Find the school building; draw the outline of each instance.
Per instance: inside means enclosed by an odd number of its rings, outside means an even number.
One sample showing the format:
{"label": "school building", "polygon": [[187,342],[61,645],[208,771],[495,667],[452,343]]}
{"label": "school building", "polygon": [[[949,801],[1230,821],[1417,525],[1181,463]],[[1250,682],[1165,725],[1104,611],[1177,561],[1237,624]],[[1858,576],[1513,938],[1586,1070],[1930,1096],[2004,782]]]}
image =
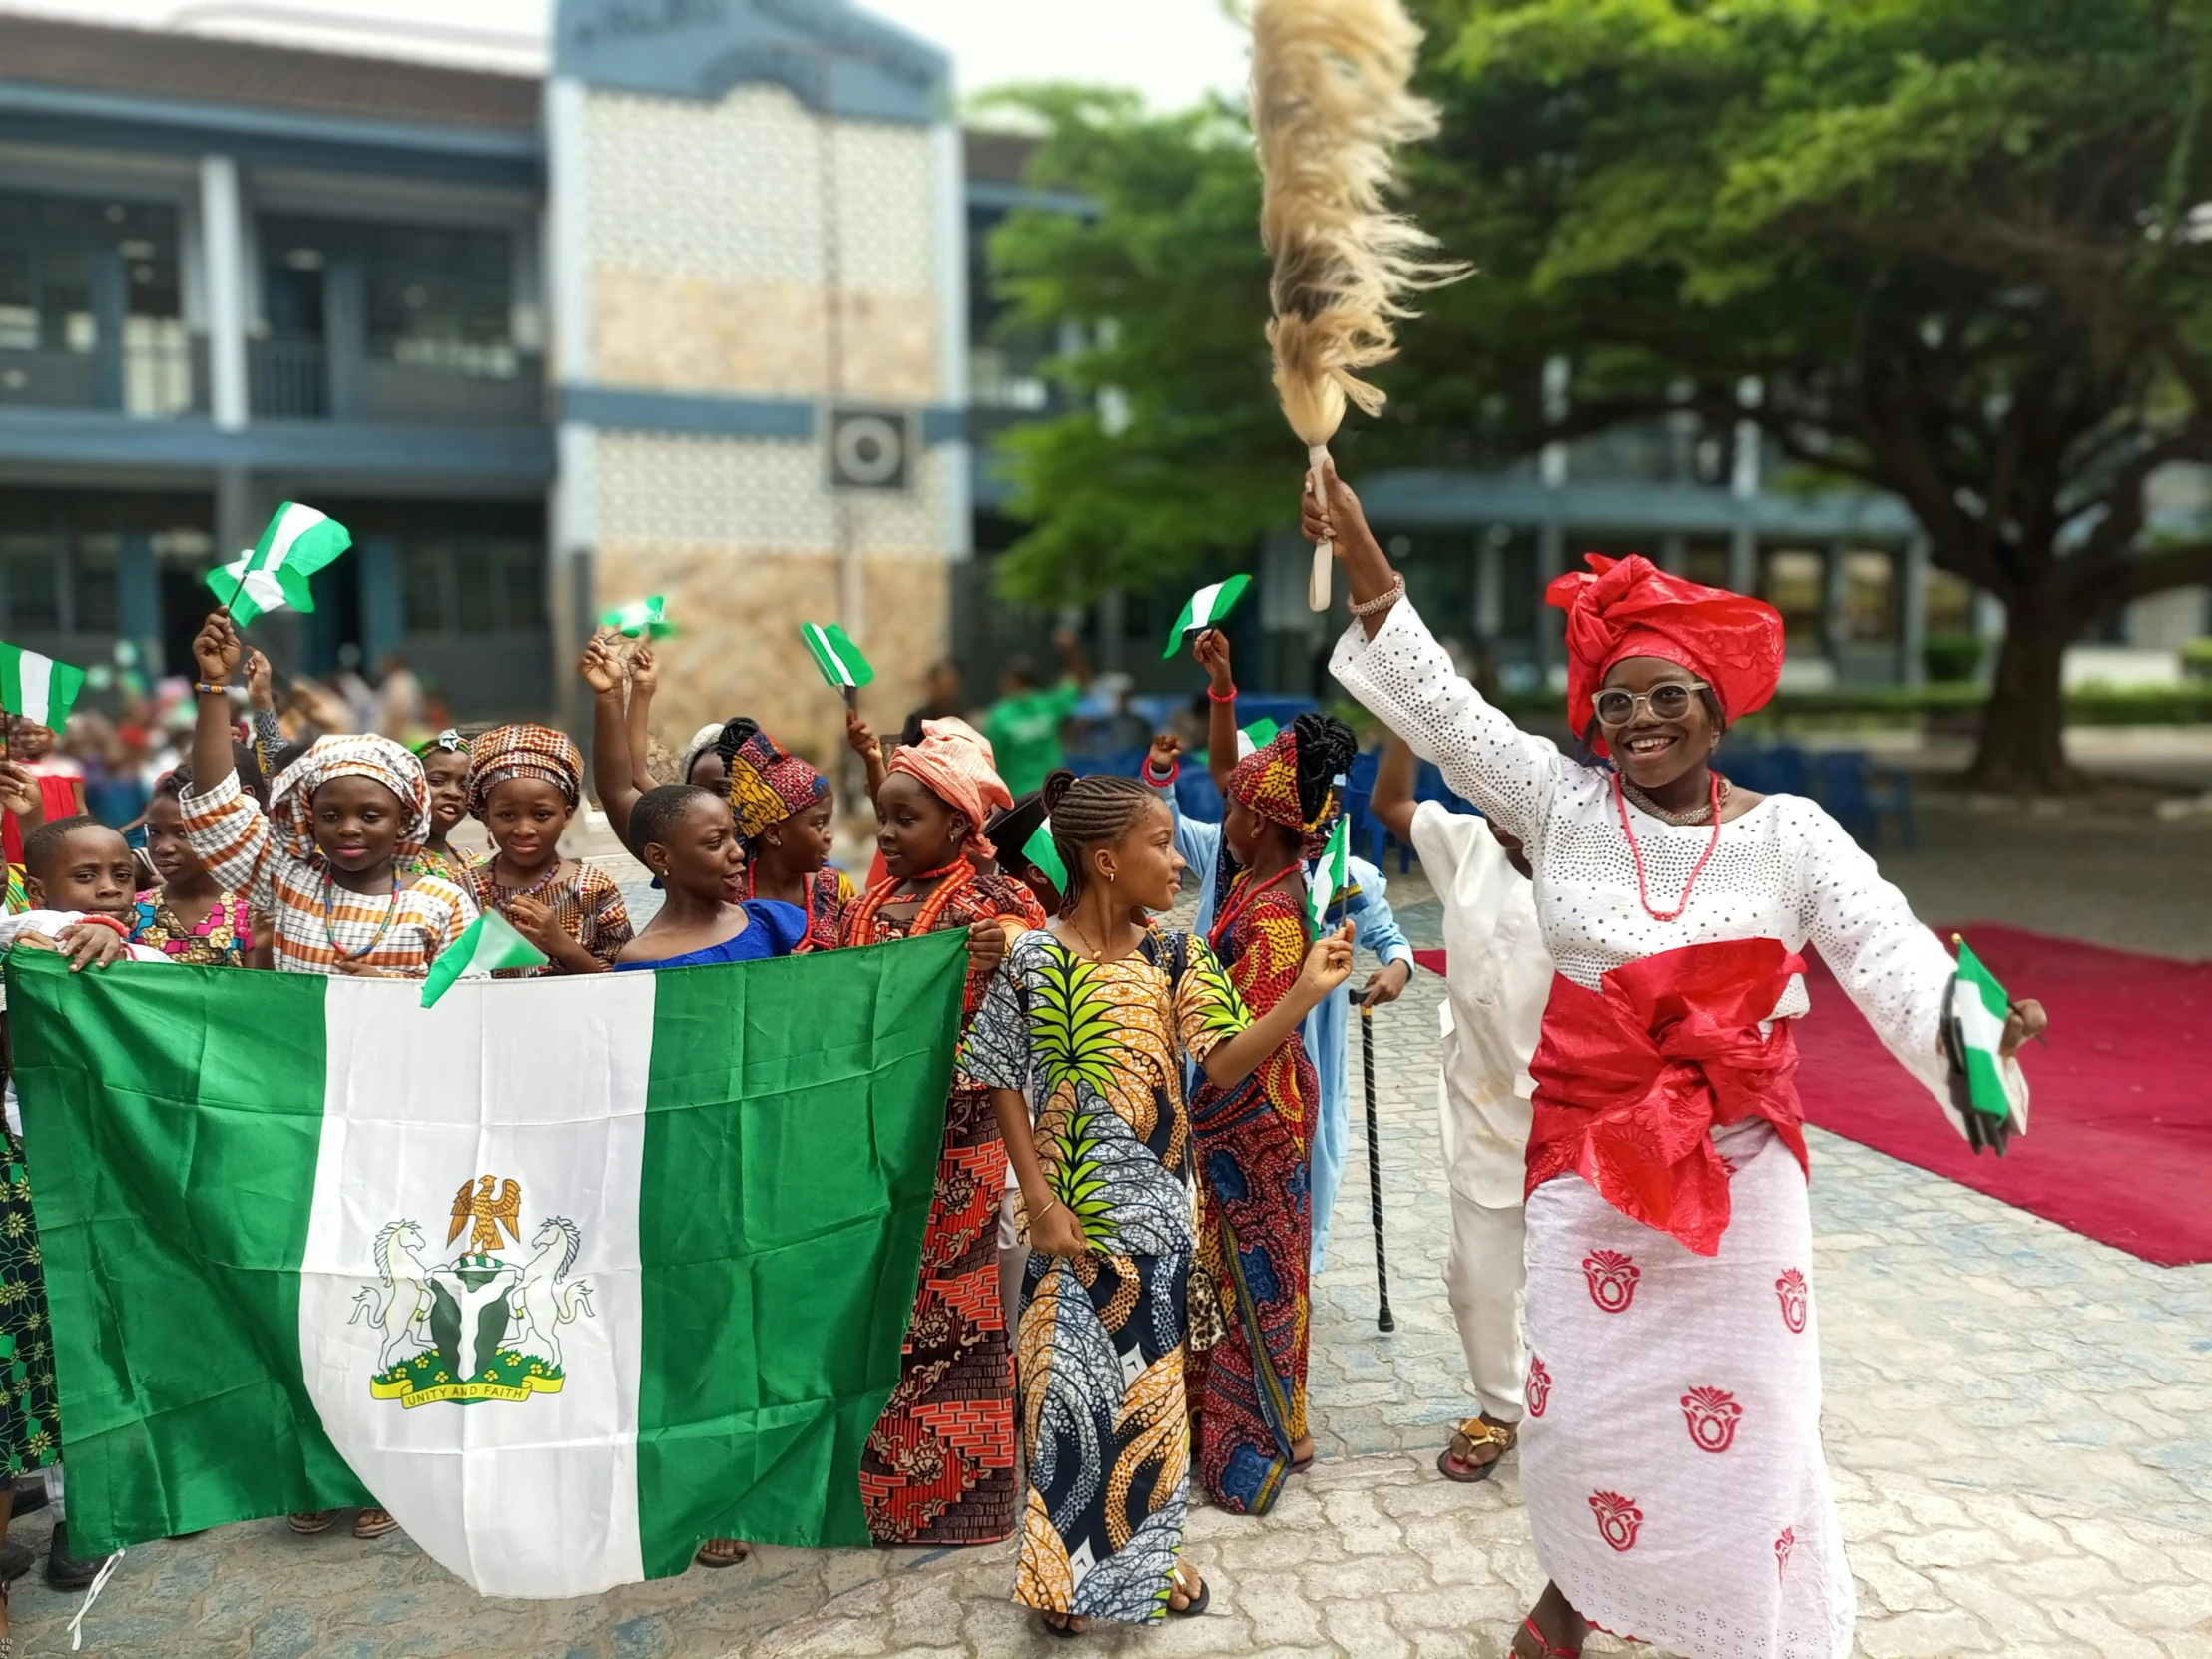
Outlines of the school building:
{"label": "school building", "polygon": [[[573,660],[600,610],[660,592],[685,631],[668,646],[664,718],[672,730],[742,709],[818,757],[836,745],[839,721],[796,635],[799,621],[841,619],[878,665],[875,718],[895,723],[933,658],[958,653],[980,700],[1006,653],[1038,648],[1050,623],[990,597],[990,556],[1015,536],[990,452],[996,433],[1057,406],[1036,357],[998,336],[982,251],[992,225],[1020,205],[1083,211],[1021,182],[1022,143],[955,125],[947,56],[841,0],[557,0],[544,75],[499,73],[220,37],[0,16],[0,637],[88,666],[125,649],[153,667],[186,671],[207,568],[250,544],[277,501],[307,500],[350,526],[357,550],[323,575],[316,611],[259,625],[278,666],[325,673],[342,660],[404,657],[461,716],[579,715]],[[1793,677],[1806,684],[1916,679],[1929,638],[1977,628],[1971,595],[1932,575],[1908,518],[1887,499],[1772,490],[1750,432],[1666,426],[1551,451],[1509,474],[1429,472],[1362,481],[1427,612],[1510,683],[1535,683],[1557,660],[1540,586],[1584,549],[1634,549],[1773,598],[1790,621]],[[1264,550],[1262,595],[1243,624],[1274,690],[1312,691],[1327,634],[1303,606],[1305,547],[1285,539]],[[1084,618],[1094,662],[1165,690],[1158,639],[1179,595],[1116,595]]]}

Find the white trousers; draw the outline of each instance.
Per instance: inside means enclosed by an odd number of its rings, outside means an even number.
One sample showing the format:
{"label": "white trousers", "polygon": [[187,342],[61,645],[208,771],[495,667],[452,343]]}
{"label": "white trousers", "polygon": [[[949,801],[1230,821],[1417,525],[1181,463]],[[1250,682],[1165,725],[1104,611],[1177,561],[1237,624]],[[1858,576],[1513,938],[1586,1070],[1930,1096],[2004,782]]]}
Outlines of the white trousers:
{"label": "white trousers", "polygon": [[1527,1355],[1520,1333],[1520,1316],[1526,1281],[1523,1208],[1484,1207],[1454,1190],[1450,1197],[1452,1224],[1444,1281],[1473,1385],[1484,1412],[1498,1422],[1517,1423],[1522,1417]]}

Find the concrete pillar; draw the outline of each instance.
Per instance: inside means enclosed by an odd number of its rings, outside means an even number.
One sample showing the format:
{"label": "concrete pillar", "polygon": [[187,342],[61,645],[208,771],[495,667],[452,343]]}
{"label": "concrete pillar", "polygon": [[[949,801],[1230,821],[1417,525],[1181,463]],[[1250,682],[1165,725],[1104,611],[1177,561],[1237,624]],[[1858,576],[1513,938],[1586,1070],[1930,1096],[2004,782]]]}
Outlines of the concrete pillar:
{"label": "concrete pillar", "polygon": [[1900,620],[1900,678],[1906,686],[1918,689],[1926,683],[1927,595],[1926,590],[1930,566],[1928,537],[1917,533],[1909,538],[1900,556],[1899,578]]}
{"label": "concrete pillar", "polygon": [[218,469],[216,477],[216,527],[218,562],[227,563],[240,552],[251,550],[257,543],[264,524],[256,515],[257,500],[252,474],[244,467],[226,466]]}
{"label": "concrete pillar", "polygon": [[1659,564],[1662,569],[1671,574],[1680,574],[1684,570],[1687,554],[1687,537],[1680,532],[1669,532],[1661,536],[1659,551]]}
{"label": "concrete pillar", "polygon": [[137,647],[144,667],[151,680],[164,674],[159,574],[150,536],[139,531],[122,536],[117,565],[118,633]]}
{"label": "concrete pillar", "polygon": [[1834,541],[1824,549],[1823,637],[1826,653],[1841,672],[1849,641],[1848,606],[1848,577],[1845,560],[1845,547],[1841,541]]}
{"label": "concrete pillar", "polygon": [[[1565,356],[1554,356],[1545,362],[1542,383],[1543,412],[1547,422],[1563,422],[1571,408],[1571,364]],[[1544,445],[1539,457],[1539,473],[1542,483],[1549,488],[1558,489],[1567,482],[1569,471],[1569,452],[1567,444],[1556,442]]]}
{"label": "concrete pillar", "polygon": [[95,332],[93,358],[94,381],[93,402],[96,408],[120,412],[125,406],[123,339],[128,303],[128,273],[121,255],[112,247],[92,249],[88,262],[88,282]]}
{"label": "concrete pillar", "polygon": [[1492,646],[1502,633],[1503,561],[1504,551],[1511,541],[1511,531],[1504,525],[1493,525],[1486,530],[1477,544],[1474,599],[1474,626],[1477,640]]}
{"label": "concrete pillar", "polygon": [[1564,613],[1549,606],[1544,597],[1550,582],[1566,570],[1565,527],[1555,509],[1540,528],[1537,565],[1535,634],[1539,661],[1549,670],[1564,663],[1563,638]]}
{"label": "concrete pillar", "polygon": [[929,463],[938,469],[938,486],[944,510],[943,536],[947,558],[967,559],[973,552],[972,462],[963,421],[971,396],[967,351],[969,346],[968,228],[964,172],[964,137],[957,123],[938,123],[931,135],[934,193],[937,359],[937,395],[940,407],[963,418],[962,437],[936,446]]}
{"label": "concrete pillar", "polygon": [[372,669],[381,663],[386,653],[401,648],[404,626],[400,545],[394,537],[371,535],[363,538],[354,549],[360,593],[361,644],[365,661]]}
{"label": "concrete pillar", "polygon": [[247,318],[243,213],[238,168],[232,156],[203,155],[200,166],[200,224],[205,273],[210,380],[210,410],[215,426],[225,430],[243,429],[250,419],[247,358]]}

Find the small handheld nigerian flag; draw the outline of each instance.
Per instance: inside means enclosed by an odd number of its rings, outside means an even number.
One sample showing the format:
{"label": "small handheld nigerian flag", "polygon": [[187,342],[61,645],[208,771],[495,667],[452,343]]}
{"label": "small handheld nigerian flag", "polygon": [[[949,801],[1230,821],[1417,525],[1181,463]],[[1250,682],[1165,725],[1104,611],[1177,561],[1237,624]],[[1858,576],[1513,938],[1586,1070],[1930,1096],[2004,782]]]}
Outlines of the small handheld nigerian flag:
{"label": "small handheld nigerian flag", "polygon": [[85,671],[19,646],[0,643],[0,706],[32,723],[58,731],[66,724],[70,710],[86,679]]}
{"label": "small handheld nigerian flag", "polygon": [[254,550],[207,575],[207,585],[224,604],[235,623],[242,628],[265,613],[285,608],[313,611],[309,577],[343,553],[351,544],[347,528],[313,508],[287,501],[278,507]]}
{"label": "small handheld nigerian flag", "polygon": [[663,639],[676,633],[675,625],[666,619],[664,596],[656,595],[613,608],[601,615],[601,625],[630,638]]}
{"label": "small handheld nigerian flag", "polygon": [[801,627],[802,636],[826,681],[831,688],[846,692],[868,685],[874,677],[874,671],[856,645],[838,624],[821,625],[804,622]]}
{"label": "small handheld nigerian flag", "polygon": [[1317,863],[1308,893],[1311,914],[1317,935],[1326,930],[1328,913],[1340,895],[1351,883],[1350,864],[1349,817],[1340,813]]}
{"label": "small handheld nigerian flag", "polygon": [[433,963],[424,984],[420,1006],[430,1009],[462,977],[486,975],[501,970],[535,967],[545,964],[550,959],[520,934],[496,909],[485,909]]}
{"label": "small handheld nigerian flag", "polygon": [[1021,856],[1047,877],[1064,895],[1068,886],[1068,871],[1056,848],[1048,815],[1021,848]]}
{"label": "small handheld nigerian flag", "polygon": [[1241,729],[1237,736],[1237,757],[1241,761],[1267,745],[1279,734],[1280,728],[1278,723],[1270,719],[1262,718]]}
{"label": "small handheld nigerian flag", "polygon": [[1173,627],[1163,653],[1163,661],[1175,657],[1188,631],[1217,627],[1233,608],[1252,580],[1248,574],[1241,574],[1199,589],[1186,604]]}
{"label": "small handheld nigerian flag", "polygon": [[2009,1134],[2026,1131],[2025,1099],[2015,1099],[2001,1055],[2001,1041],[2012,1003],[2007,993],[1959,936],[1953,935],[1957,951],[1957,971],[1946,1002],[1943,1037],[1951,1067],[1950,1097],[1976,1153],[1987,1144],[2001,1157]]}

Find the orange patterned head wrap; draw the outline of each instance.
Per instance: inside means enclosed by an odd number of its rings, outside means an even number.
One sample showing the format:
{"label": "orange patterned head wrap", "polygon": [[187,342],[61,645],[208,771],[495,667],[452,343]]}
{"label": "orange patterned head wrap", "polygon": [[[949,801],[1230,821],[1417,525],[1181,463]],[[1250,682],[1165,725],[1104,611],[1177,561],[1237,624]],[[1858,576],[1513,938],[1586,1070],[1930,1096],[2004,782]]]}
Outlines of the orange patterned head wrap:
{"label": "orange patterned head wrap", "polygon": [[555,785],[571,809],[579,802],[584,762],[578,746],[565,734],[541,725],[518,723],[492,729],[472,740],[469,746],[470,767],[468,787],[470,813],[481,819],[495,785],[519,777],[537,778]]}
{"label": "orange patterned head wrap", "polygon": [[923,721],[921,743],[898,748],[888,764],[888,771],[908,773],[966,817],[972,830],[966,847],[987,856],[996,850],[984,834],[984,826],[993,810],[1011,807],[1013,798],[995,770],[992,746],[963,721],[948,719]]}
{"label": "orange patterned head wrap", "polygon": [[[1357,746],[1349,729],[1332,717],[1304,714],[1267,744],[1238,763],[1229,778],[1228,793],[1260,818],[1299,831],[1303,858],[1313,858],[1323,849],[1342,804],[1342,768],[1348,766]],[[1315,812],[1309,816],[1303,805],[1301,783],[1301,736],[1310,744],[1326,745],[1326,762],[1332,769]]]}

